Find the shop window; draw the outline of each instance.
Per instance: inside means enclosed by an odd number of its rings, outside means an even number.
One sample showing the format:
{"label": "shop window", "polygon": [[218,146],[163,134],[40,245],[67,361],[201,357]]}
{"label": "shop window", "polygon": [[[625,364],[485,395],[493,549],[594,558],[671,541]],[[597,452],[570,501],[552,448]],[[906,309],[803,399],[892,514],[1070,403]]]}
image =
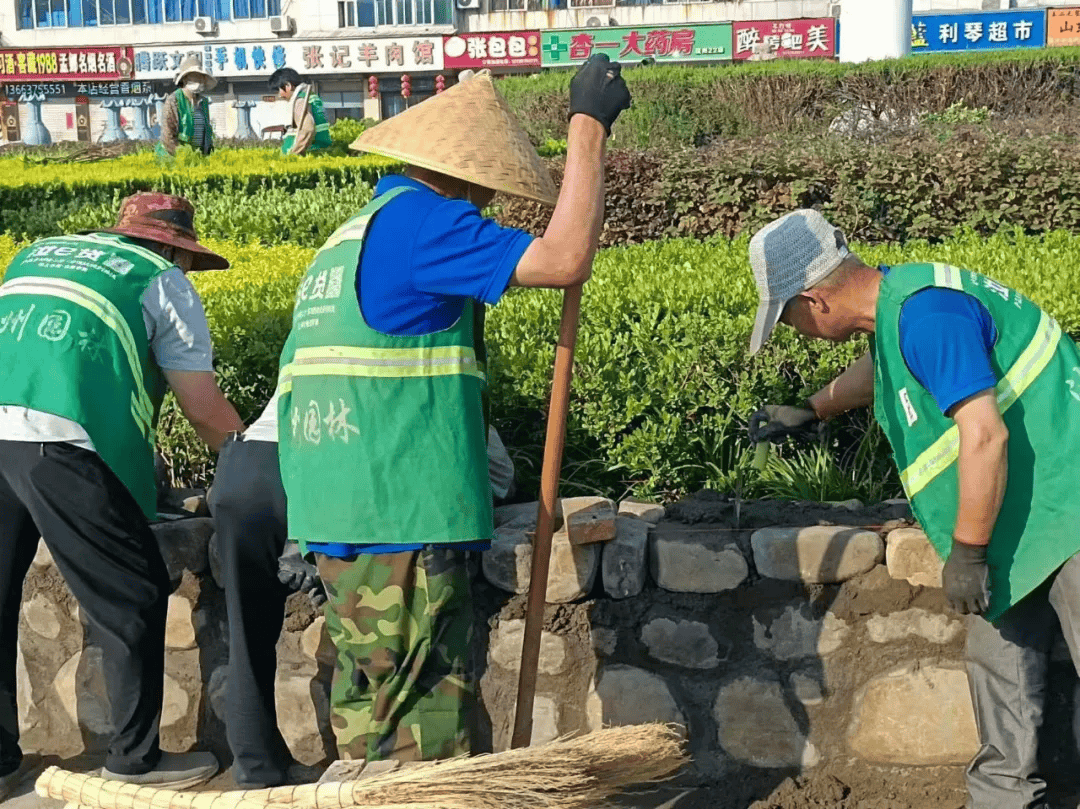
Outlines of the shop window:
{"label": "shop window", "polygon": [[280,14],[281,0],[16,0],[16,24],[19,29],[59,27],[92,27],[118,25],[135,25],[190,22],[197,16],[212,16],[218,20],[266,18]]}
{"label": "shop window", "polygon": [[[351,27],[370,28],[382,26],[435,25],[450,25],[453,21],[453,0],[339,0],[338,5],[339,28]],[[523,0],[530,3],[535,0]]]}
{"label": "shop window", "polygon": [[26,30],[33,29],[35,21],[34,14],[34,5],[33,0],[19,0],[18,6],[17,23],[17,28],[21,30]]}

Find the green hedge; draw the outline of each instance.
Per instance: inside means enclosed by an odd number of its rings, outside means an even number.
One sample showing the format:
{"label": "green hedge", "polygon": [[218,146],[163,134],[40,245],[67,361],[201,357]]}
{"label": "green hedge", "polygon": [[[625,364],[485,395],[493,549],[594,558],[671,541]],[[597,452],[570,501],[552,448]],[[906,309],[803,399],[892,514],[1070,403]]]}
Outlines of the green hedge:
{"label": "green hedge", "polygon": [[[1008,116],[1071,114],[1080,91],[1077,68],[1080,63],[1080,47],[993,53],[927,55],[855,65],[821,61],[782,61],[737,64],[715,67],[669,66],[632,67],[623,71],[633,96],[633,107],[621,116],[614,128],[613,143],[619,147],[698,146],[723,138],[823,131],[841,111],[864,105],[876,113],[890,109],[901,119],[931,113],[943,113],[956,102]],[[566,107],[571,70],[502,79],[498,85],[536,143],[566,137]]]}
{"label": "green hedge", "polygon": [[[354,205],[358,189],[369,188],[398,163],[376,156],[282,156],[279,151],[265,149],[219,150],[206,157],[181,152],[176,160],[161,161],[151,152],[141,152],[97,163],[41,163],[24,157],[0,159],[0,232],[30,239],[59,233],[68,222],[97,226],[113,218],[123,197],[138,191],[154,190],[186,196],[204,205],[217,207],[212,218],[200,211],[197,222],[205,232],[221,236],[247,236],[246,227],[257,227],[256,237],[290,226],[287,217],[300,213],[308,228],[323,233],[326,219],[341,221],[348,216],[346,205]],[[287,198],[296,192],[322,190],[291,204]],[[236,223],[237,229],[214,229],[222,217]],[[323,215],[316,208],[335,210]],[[253,218],[241,208],[258,213]],[[312,216],[321,223],[313,226]]]}
{"label": "green hedge", "polygon": [[[746,238],[731,241],[674,240],[601,251],[584,295],[564,472],[564,492],[674,496],[708,485],[729,491],[748,448],[744,427],[749,413],[762,403],[791,401],[823,384],[864,349],[860,343],[837,345],[801,340],[784,327],[754,359],[745,356],[757,298],[747,264]],[[210,242],[234,262],[235,271],[194,275],[212,327],[221,385],[246,421],[255,417],[269,397],[281,347],[288,331],[295,283],[314,251],[285,244],[272,248]],[[561,298],[558,292],[514,289],[489,314],[493,418],[518,463],[524,493],[536,490],[542,450],[544,422]],[[1080,334],[1080,289],[1074,280],[1080,261],[1080,237],[1056,231],[1037,238],[1017,233],[982,239],[969,231],[935,246],[915,240],[902,247],[854,245],[868,263],[937,259],[987,273],[1027,293],[1054,314],[1070,334]],[[880,440],[863,447],[868,462],[838,467],[833,458],[853,455],[861,432],[844,429],[844,424],[865,425],[865,415],[839,425],[831,457],[786,452],[788,463],[819,464],[837,482],[819,496],[888,496],[898,491]],[[161,442],[181,482],[202,484],[212,476],[212,458],[170,404],[161,419]],[[772,493],[787,470],[778,461],[766,476],[747,476],[746,494]],[[14,248],[10,239],[0,236],[0,261],[5,267]],[[854,480],[859,468],[873,472]]]}
{"label": "green hedge", "polygon": [[[974,127],[960,127],[948,133],[926,132],[892,137],[880,143],[823,136],[805,139],[796,144],[760,141],[702,150],[682,150],[670,153],[615,150],[608,158],[606,215],[601,245],[615,246],[676,237],[732,237],[757,228],[795,207],[818,207],[854,238],[867,242],[945,238],[960,226],[985,234],[1019,226],[1031,234],[1062,228],[1080,233],[1080,140],[1065,136],[1013,137]],[[266,156],[261,173],[220,166],[199,166],[200,174],[167,173],[141,179],[141,186],[182,191],[196,204],[198,233],[220,239],[319,246],[332,231],[369,201],[377,176],[396,167],[383,161],[366,159],[277,159]],[[137,185],[128,166],[103,164],[81,167],[83,186],[64,175],[77,167],[45,167],[37,184],[11,191],[24,200],[0,210],[0,220],[14,236],[32,238],[112,224],[121,197]],[[502,223],[540,234],[548,226],[551,208],[501,195],[493,208]],[[564,158],[549,158],[548,163],[557,178],[561,176]],[[25,200],[34,192],[42,198],[32,206]]]}
{"label": "green hedge", "polygon": [[[893,137],[879,143],[820,136],[795,143],[755,142],[701,150],[682,150],[674,153],[615,151],[608,158],[606,210],[601,245],[612,246],[676,237],[731,237],[754,230],[795,207],[817,207],[853,238],[876,243],[917,238],[944,239],[958,227],[969,227],[984,235],[1018,226],[1032,234],[1061,228],[1080,233],[1080,142],[1076,137],[1052,136],[1017,137],[964,127],[944,137],[928,132]],[[551,210],[523,200],[500,198],[500,222],[542,234]],[[555,176],[561,176],[563,158],[547,160]]]}

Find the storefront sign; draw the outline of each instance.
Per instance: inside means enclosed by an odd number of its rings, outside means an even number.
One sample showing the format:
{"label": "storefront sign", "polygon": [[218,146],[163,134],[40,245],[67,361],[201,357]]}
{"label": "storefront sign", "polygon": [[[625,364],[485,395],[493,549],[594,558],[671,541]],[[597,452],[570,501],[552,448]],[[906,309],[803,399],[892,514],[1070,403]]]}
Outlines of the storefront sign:
{"label": "storefront sign", "polygon": [[81,95],[97,98],[104,97],[143,97],[155,92],[152,83],[148,81],[125,81],[103,82],[39,82],[17,83],[9,82],[0,84],[0,88],[9,96],[14,97],[24,94],[66,97]]}
{"label": "storefront sign", "polygon": [[447,69],[518,67],[541,67],[539,31],[515,31],[511,32],[477,33],[464,33],[454,36],[445,37],[443,41],[444,64]]}
{"label": "storefront sign", "polygon": [[1046,12],[1042,10],[1010,10],[950,14],[916,15],[912,17],[912,53],[969,50],[990,50],[1020,48],[1043,48],[1046,44]]}
{"label": "storefront sign", "polygon": [[720,60],[730,60],[732,55],[732,23],[660,28],[590,28],[546,31],[541,34],[542,66],[557,67],[583,63],[594,53],[608,54],[612,61],[635,62],[652,56],[657,62],[674,62]]}
{"label": "storefront sign", "polygon": [[133,74],[133,48],[104,46],[100,47],[70,48],[0,49],[0,80],[39,81],[80,80],[101,80],[131,78]]}
{"label": "storefront sign", "polygon": [[314,42],[248,42],[207,44],[200,49],[140,49],[135,52],[135,69],[138,79],[173,79],[181,62],[190,54],[199,56],[206,71],[216,77],[235,78],[250,77],[265,78],[281,67],[291,67],[304,76],[328,76],[361,73],[403,73],[442,70],[443,66],[442,36],[414,38],[405,37],[362,40],[329,40]]}
{"label": "storefront sign", "polygon": [[764,21],[759,20],[733,23],[734,59],[747,59],[753,55],[755,46],[760,45],[770,46],[770,50],[779,58],[832,57],[836,56],[836,21],[832,18]]}
{"label": "storefront sign", "polygon": [[1047,47],[1073,46],[1080,45],[1080,8],[1072,8],[1047,9]]}

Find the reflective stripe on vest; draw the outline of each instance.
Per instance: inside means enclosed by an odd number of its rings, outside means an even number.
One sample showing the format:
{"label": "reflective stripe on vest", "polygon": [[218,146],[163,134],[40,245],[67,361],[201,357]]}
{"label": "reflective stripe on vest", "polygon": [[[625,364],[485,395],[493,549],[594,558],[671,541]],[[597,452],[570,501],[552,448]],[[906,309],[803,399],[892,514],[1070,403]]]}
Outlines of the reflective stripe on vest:
{"label": "reflective stripe on vest", "polygon": [[962,290],[963,286],[959,269],[948,264],[933,263],[935,286],[949,288],[956,290]]}
{"label": "reflective stripe on vest", "polygon": [[[363,241],[367,230],[368,224],[377,211],[373,211],[367,214],[359,215],[347,221],[334,232],[330,236],[324,244],[317,252],[316,257],[325,251],[334,248],[347,241]],[[382,194],[379,198],[382,202],[379,209],[396,197],[412,189],[407,186],[398,186]]]}
{"label": "reflective stripe on vest", "polygon": [[0,296],[18,294],[50,296],[60,298],[82,307],[97,317],[116,334],[126,355],[137,389],[132,395],[132,414],[143,433],[150,441],[154,443],[153,408],[145,388],[142,366],[136,352],[134,338],[126,321],[114,304],[99,293],[85,286],[69,280],[44,277],[25,276],[15,278],[0,286]]}
{"label": "reflective stripe on vest", "polygon": [[[995,387],[999,411],[1003,414],[1014,404],[1048,365],[1056,350],[1062,335],[1059,324],[1043,311],[1035,336]],[[909,498],[914,497],[957,460],[959,447],[959,430],[954,424],[901,473],[901,480]],[[935,276],[939,266],[935,265]]]}
{"label": "reflective stripe on vest", "polygon": [[303,376],[339,376],[393,378],[435,377],[457,375],[467,375],[486,381],[486,374],[472,347],[452,346],[421,348],[366,348],[346,346],[322,346],[297,349],[291,362],[283,367],[279,375],[278,394],[291,392],[293,378]]}

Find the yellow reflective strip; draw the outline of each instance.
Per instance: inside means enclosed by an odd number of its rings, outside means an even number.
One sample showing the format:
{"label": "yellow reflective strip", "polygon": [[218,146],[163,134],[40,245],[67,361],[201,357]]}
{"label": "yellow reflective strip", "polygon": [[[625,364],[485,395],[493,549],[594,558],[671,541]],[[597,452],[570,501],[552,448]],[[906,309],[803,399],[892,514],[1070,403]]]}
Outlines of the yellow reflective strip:
{"label": "yellow reflective strip", "polygon": [[292,371],[292,377],[311,376],[348,376],[366,378],[408,378],[462,375],[472,376],[482,380],[486,379],[485,374],[474,366],[460,364],[409,366],[365,365],[313,363],[295,366]]}
{"label": "yellow reflective strip", "polygon": [[328,238],[315,256],[324,251],[335,247],[346,241],[355,240],[361,240],[365,237],[367,226],[373,216],[388,202],[400,194],[413,189],[405,186],[399,186],[376,198],[373,202],[379,202],[378,206],[369,212],[344,224]]}
{"label": "yellow reflective strip", "polygon": [[147,425],[152,421],[152,409],[145,387],[141,364],[136,354],[133,336],[127,323],[113,303],[95,291],[78,283],[63,279],[28,276],[10,280],[0,287],[0,296],[15,294],[35,294],[61,298],[82,307],[96,316],[117,335],[129,363],[139,396],[138,402]]}
{"label": "yellow reflective strip", "polygon": [[962,282],[959,270],[947,264],[933,263],[935,286],[950,288],[960,290],[962,289]]}
{"label": "yellow reflective strip", "polygon": [[1036,335],[997,386],[997,395],[999,407],[1003,412],[1015,402],[1045,368],[1054,354],[1061,338],[1061,330],[1059,324],[1043,311]]}
{"label": "yellow reflective strip", "polygon": [[132,403],[131,414],[143,433],[152,449],[155,449],[155,433],[150,424],[141,419],[137,410],[135,399],[133,395]]}
{"label": "yellow reflective strip", "polygon": [[[1061,338],[1061,330],[1059,324],[1043,311],[1035,336],[996,386],[995,391],[999,411],[1003,414],[1016,402],[1048,365],[1056,350]],[[899,475],[909,499],[922,490],[957,459],[959,447],[959,429],[954,424]]]}
{"label": "yellow reflective strip", "polygon": [[344,346],[321,346],[315,347],[297,348],[292,361],[338,359],[336,358],[382,361],[403,361],[407,360],[420,361],[439,359],[459,359],[475,361],[475,350],[465,346],[440,346],[421,348],[375,348]]}

